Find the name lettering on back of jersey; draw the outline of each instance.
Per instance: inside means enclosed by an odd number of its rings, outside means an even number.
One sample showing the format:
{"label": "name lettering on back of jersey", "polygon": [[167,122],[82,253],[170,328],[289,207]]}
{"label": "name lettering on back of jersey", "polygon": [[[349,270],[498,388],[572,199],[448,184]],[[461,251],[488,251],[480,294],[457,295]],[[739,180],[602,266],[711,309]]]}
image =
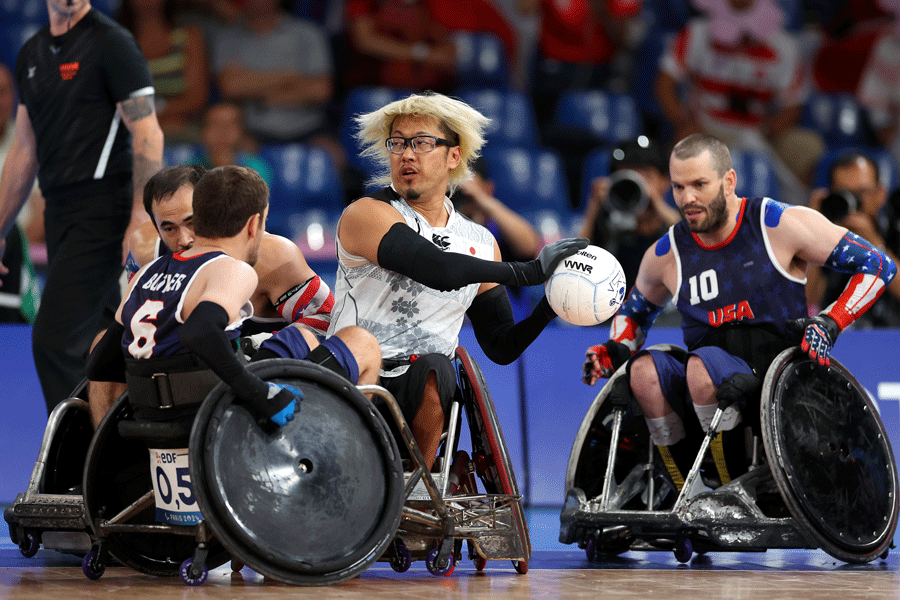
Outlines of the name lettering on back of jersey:
{"label": "name lettering on back of jersey", "polygon": [[142,286],[143,289],[165,293],[179,290],[186,276],[185,274],[173,274],[155,273]]}
{"label": "name lettering on back of jersey", "polygon": [[740,303],[731,305],[708,312],[709,324],[714,327],[718,327],[725,323],[754,318],[754,314],[750,306],[748,301],[741,301]]}

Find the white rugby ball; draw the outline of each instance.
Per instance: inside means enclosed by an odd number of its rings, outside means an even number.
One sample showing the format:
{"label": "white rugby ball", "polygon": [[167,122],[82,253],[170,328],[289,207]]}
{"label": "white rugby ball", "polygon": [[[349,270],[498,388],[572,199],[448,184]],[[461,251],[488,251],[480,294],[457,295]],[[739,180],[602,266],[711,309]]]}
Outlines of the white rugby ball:
{"label": "white rugby ball", "polygon": [[561,261],[545,285],[545,293],[550,304],[559,317],[572,324],[582,326],[596,325],[605,321],[614,315],[624,300],[626,292],[626,279],[620,263],[609,251],[589,244],[585,249]]}

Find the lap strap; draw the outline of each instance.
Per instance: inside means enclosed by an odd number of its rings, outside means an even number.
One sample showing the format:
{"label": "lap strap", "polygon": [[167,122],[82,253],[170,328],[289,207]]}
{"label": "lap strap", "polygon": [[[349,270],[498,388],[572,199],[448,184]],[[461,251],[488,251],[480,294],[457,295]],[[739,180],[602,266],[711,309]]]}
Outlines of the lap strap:
{"label": "lap strap", "polygon": [[131,404],[135,407],[161,409],[201,403],[212,389],[220,382],[220,378],[197,357],[191,354],[186,354],[155,359],[131,359],[127,361],[126,380]]}

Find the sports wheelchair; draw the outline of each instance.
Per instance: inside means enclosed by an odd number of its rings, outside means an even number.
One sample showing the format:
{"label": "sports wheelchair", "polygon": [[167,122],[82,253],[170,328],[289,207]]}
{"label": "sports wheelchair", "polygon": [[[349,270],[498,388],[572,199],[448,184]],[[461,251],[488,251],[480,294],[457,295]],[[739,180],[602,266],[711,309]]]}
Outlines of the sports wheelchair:
{"label": "sports wheelchair", "polygon": [[[680,493],[676,490],[654,447],[638,404],[610,394],[617,379],[628,376],[623,365],[599,392],[583,420],[571,452],[566,475],[566,500],[560,516],[560,542],[583,547],[589,562],[602,555],[616,555],[632,550],[672,550],[678,562],[689,562],[694,552],[731,551],[764,551],[770,548],[821,549],[843,562],[864,563],[887,557],[898,522],[898,474],[889,439],[874,404],[857,380],[833,357],[830,367],[822,367],[797,347],[784,350],[770,364],[762,385],[758,434],[753,436],[747,473],[711,490],[696,487],[715,433],[706,433]],[[683,357],[686,351],[668,344],[652,347]],[[714,432],[723,414],[719,408],[709,430]]]}
{"label": "sports wheelchair", "polygon": [[[360,390],[373,392],[388,400],[387,405],[413,460],[413,470],[405,474],[405,503],[396,537],[383,558],[396,572],[406,572],[414,560],[425,560],[428,571],[437,576],[449,576],[462,559],[462,545],[466,542],[468,555],[479,572],[484,569],[488,560],[510,560],[518,574],[527,573],[531,550],[528,527],[510,458],[495,409],[481,370],[464,348],[458,347],[454,359],[457,376],[457,393],[451,405],[435,466],[438,472],[430,472],[396,403],[387,391],[377,386],[361,386]],[[472,456],[460,448],[463,412],[469,429]],[[478,492],[476,476],[485,491]]]}
{"label": "sports wheelchair", "polygon": [[[326,585],[353,578],[380,558],[402,573],[414,559],[424,558],[431,573],[449,574],[460,559],[462,540],[469,541],[469,554],[481,569],[487,560],[512,559],[518,571],[525,572],[531,549],[521,501],[494,408],[477,364],[460,347],[456,357],[460,383],[439,459],[441,474],[430,473],[391,394],[379,386],[355,386],[334,373],[310,362],[280,359],[251,363],[248,368],[266,381],[299,387],[304,395],[297,418],[275,430],[261,428],[224,383],[217,383],[188,418],[158,421],[138,420],[128,391],[119,398],[91,437],[86,402],[73,398],[48,425],[31,485],[6,512],[12,538],[26,556],[33,556],[42,542],[46,548],[61,549],[48,543],[60,529],[81,536],[69,548],[83,555],[82,570],[91,579],[101,578],[110,557],[143,573],[180,576],[187,585],[200,585],[212,569],[231,559],[233,569],[245,565],[265,576],[294,585]],[[458,452],[460,412],[464,409],[469,420],[475,469],[488,493],[448,494],[451,458]],[[380,413],[363,393],[382,396],[395,419],[413,463],[412,472],[405,475],[397,443]],[[198,517],[190,524],[160,522],[159,494],[170,503],[196,504]],[[159,464],[160,449],[187,449],[187,464],[167,473]],[[34,518],[65,511],[78,517],[64,522]],[[84,495],[41,493],[82,486]],[[69,420],[78,424],[79,437],[70,433]],[[425,490],[423,499],[404,501],[416,492]]]}

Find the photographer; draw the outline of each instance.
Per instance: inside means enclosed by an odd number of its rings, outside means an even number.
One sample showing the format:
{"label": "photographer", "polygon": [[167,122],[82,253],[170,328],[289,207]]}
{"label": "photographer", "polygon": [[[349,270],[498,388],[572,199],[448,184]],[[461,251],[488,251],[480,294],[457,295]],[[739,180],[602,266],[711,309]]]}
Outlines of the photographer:
{"label": "photographer", "polygon": [[[830,187],[826,190],[817,190],[811,197],[810,206],[817,209],[831,221],[848,229],[881,249],[896,262],[900,249],[898,226],[900,222],[900,188],[889,195],[887,189],[882,185],[878,166],[869,156],[856,152],[850,152],[841,156],[830,166],[828,180]],[[811,314],[831,304],[844,289],[848,276],[839,272],[811,269],[808,275],[807,296]],[[900,282],[895,278],[888,287],[886,292],[859,321],[861,327],[900,327]]]}
{"label": "photographer", "polygon": [[629,290],[633,286],[644,251],[680,219],[678,211],[666,202],[665,196],[670,187],[667,159],[655,144],[643,137],[638,140],[624,143],[612,150],[610,166],[611,177],[598,177],[592,181],[579,237],[588,238],[592,244],[605,248],[616,256],[623,268]]}

